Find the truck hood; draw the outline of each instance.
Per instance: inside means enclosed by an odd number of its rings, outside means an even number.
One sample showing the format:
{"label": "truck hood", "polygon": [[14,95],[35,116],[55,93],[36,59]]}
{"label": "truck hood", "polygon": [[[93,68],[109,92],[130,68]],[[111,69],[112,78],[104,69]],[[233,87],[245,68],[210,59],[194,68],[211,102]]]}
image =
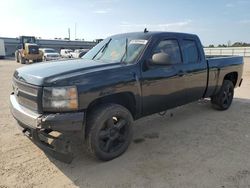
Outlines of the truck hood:
{"label": "truck hood", "polygon": [[15,79],[34,85],[41,86],[49,86],[55,84],[60,80],[69,78],[79,76],[93,72],[102,71],[108,69],[112,69],[117,67],[121,67],[123,65],[120,63],[114,63],[99,61],[80,59],[76,59],[78,60],[66,60],[53,62],[33,64],[34,65],[27,65],[24,67],[19,68],[15,71],[14,76]]}

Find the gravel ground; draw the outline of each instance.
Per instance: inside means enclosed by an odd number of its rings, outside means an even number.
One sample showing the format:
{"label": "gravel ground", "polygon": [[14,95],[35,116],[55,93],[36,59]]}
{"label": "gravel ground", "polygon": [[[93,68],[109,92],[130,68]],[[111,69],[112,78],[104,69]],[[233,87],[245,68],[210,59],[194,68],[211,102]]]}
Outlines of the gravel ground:
{"label": "gravel ground", "polygon": [[15,68],[29,65],[20,65],[9,59],[0,61],[0,104],[1,108],[0,119],[0,188],[5,187],[122,187],[168,187],[177,188],[181,187],[200,188],[204,187],[219,188],[250,187],[250,81],[250,59],[245,59],[244,81],[242,87],[236,90],[234,102],[228,111],[220,112],[212,109],[209,100],[203,100],[171,110],[165,116],[153,115],[137,121],[134,128],[134,141],[122,156],[109,162],[100,162],[86,155],[78,137],[74,137],[73,143],[74,161],[70,164],[65,164],[56,160],[45,154],[27,138],[22,135],[9,111],[9,95],[11,91],[11,77]]}

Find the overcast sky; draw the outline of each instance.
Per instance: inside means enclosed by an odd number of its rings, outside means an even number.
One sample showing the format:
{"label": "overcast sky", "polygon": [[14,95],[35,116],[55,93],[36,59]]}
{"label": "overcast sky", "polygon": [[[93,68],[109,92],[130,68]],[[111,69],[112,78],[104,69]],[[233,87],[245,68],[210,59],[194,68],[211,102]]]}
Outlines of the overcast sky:
{"label": "overcast sky", "polygon": [[34,0],[0,0],[0,37],[16,37],[22,35],[31,35],[48,39],[59,37],[63,38],[68,36],[68,28],[71,28],[71,39],[75,39],[75,23],[76,25],[76,34],[77,38],[88,40],[93,40],[97,38],[104,38],[110,35],[123,32],[142,31],[146,27],[150,30],[186,32],[198,34],[204,45],[215,44],[239,41],[250,42],[250,0],[211,0],[207,1],[195,0],[72,0],[68,1],[62,0],[44,0],[40,1]]}

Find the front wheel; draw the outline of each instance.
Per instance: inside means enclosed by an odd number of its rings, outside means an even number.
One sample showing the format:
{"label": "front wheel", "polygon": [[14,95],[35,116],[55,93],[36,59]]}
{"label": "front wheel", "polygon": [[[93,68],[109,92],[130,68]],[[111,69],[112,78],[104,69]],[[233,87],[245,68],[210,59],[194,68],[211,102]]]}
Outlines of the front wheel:
{"label": "front wheel", "polygon": [[20,55],[22,54],[19,54],[19,59],[21,64],[25,64],[26,62],[25,58]]}
{"label": "front wheel", "polygon": [[19,58],[19,54],[17,53],[15,53],[15,59],[18,64],[20,62]]}
{"label": "front wheel", "polygon": [[47,61],[47,60],[46,56],[43,56],[43,61]]}
{"label": "front wheel", "polygon": [[232,102],[234,94],[234,84],[229,80],[224,80],[220,90],[218,94],[212,97],[211,98],[211,102],[214,108],[220,110],[227,110],[230,106]]}
{"label": "front wheel", "polygon": [[92,111],[87,121],[86,142],[88,147],[88,151],[98,159],[106,161],[111,160],[119,156],[126,151],[131,141],[132,137],[132,127],[133,119],[131,113],[124,107],[120,105],[114,104],[108,104],[99,106],[97,110]]}

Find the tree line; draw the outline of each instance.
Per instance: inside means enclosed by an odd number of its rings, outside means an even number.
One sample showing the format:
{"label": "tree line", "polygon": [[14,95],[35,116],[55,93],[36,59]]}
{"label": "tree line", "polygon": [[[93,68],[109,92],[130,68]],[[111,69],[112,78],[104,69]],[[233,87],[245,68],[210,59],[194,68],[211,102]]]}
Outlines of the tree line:
{"label": "tree line", "polygon": [[227,44],[220,44],[216,46],[212,44],[208,46],[209,48],[220,47],[250,47],[250,43],[242,42],[236,42],[232,44],[231,43],[229,40]]}

